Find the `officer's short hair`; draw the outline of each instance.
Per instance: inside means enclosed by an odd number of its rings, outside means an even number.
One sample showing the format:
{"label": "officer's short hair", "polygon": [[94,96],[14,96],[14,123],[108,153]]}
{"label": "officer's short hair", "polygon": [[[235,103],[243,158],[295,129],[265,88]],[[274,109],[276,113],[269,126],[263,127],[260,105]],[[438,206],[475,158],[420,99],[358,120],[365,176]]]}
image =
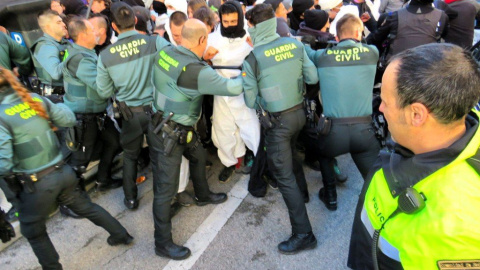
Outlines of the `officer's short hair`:
{"label": "officer's short hair", "polygon": [[44,27],[51,22],[52,19],[58,16],[60,16],[58,12],[55,11],[50,9],[46,9],[38,14],[37,19],[39,25],[42,30],[44,30]]}
{"label": "officer's short hair", "polygon": [[135,24],[135,13],[131,7],[123,2],[116,2],[112,5],[111,10],[114,24],[120,29],[118,30],[123,30],[127,29],[134,28]]}
{"label": "officer's short hair", "polygon": [[463,118],[477,103],[480,99],[480,73],[478,65],[469,52],[456,45],[444,43],[440,44],[436,43],[432,43],[407,50],[393,57],[389,62],[400,61],[396,71],[397,77],[397,93],[398,97],[397,106],[403,108],[413,103],[420,103],[427,107],[430,112],[440,123],[447,124],[454,122]]}
{"label": "officer's short hair", "polygon": [[346,14],[341,18],[340,18],[336,25],[336,29],[337,35],[340,38],[345,37],[343,36],[355,35],[356,31],[358,28],[363,29],[363,24],[359,17],[352,14]]}
{"label": "officer's short hair", "polygon": [[206,25],[211,27],[215,26],[216,22],[215,19],[215,15],[213,11],[210,8],[206,7],[201,7],[193,13],[193,18],[198,19],[204,23]]}
{"label": "officer's short hair", "polygon": [[169,18],[170,22],[170,25],[181,26],[186,22],[188,18],[186,14],[180,11],[174,11]]}
{"label": "officer's short hair", "polygon": [[87,27],[85,23],[86,19],[78,16],[76,16],[69,21],[67,29],[68,29],[69,37],[75,42],[77,42],[79,34],[87,31]]}
{"label": "officer's short hair", "polygon": [[108,30],[108,19],[105,15],[97,13],[94,13],[90,15],[89,20],[95,20],[95,23],[100,27]]}
{"label": "officer's short hair", "polygon": [[246,17],[249,22],[254,26],[258,24],[267,20],[275,17],[275,14],[271,5],[269,4],[258,4],[260,5],[256,5],[246,13]]}

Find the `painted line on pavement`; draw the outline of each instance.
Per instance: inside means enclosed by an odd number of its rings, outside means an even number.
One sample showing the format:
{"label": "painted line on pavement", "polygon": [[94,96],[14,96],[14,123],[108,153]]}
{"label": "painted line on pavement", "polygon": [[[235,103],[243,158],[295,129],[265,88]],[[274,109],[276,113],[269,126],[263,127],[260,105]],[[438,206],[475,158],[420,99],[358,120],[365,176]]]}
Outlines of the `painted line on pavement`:
{"label": "painted line on pavement", "polygon": [[248,186],[249,175],[243,175],[228,194],[228,199],[225,203],[217,205],[211,213],[197,229],[187,241],[184,246],[188,247],[191,250],[192,254],[187,260],[178,261],[170,260],[168,264],[164,268],[164,270],[187,270],[191,268],[200,257],[238,207],[248,194],[247,186]]}

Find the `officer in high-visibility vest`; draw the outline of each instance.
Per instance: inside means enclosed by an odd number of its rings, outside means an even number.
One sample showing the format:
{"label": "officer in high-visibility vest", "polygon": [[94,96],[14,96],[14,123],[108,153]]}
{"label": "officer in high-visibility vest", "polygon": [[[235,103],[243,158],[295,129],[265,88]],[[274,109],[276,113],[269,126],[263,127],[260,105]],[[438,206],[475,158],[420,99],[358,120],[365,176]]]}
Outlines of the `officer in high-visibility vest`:
{"label": "officer in high-visibility vest", "polygon": [[382,151],[368,178],[360,196],[353,227],[348,266],[354,269],[478,269],[480,262],[480,236],[478,232],[480,200],[480,146],[479,113],[471,110],[480,98],[480,72],[474,59],[459,47],[451,44],[428,44],[402,52],[393,58],[383,77],[380,110],[384,113],[394,143],[390,149]]}

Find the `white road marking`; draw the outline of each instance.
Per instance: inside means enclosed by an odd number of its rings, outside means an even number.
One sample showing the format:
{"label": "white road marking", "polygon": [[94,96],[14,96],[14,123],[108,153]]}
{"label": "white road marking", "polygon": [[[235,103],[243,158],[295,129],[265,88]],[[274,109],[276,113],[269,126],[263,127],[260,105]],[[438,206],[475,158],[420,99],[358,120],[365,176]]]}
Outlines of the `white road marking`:
{"label": "white road marking", "polygon": [[191,268],[200,257],[238,207],[248,194],[247,186],[248,186],[249,175],[245,175],[241,177],[228,194],[228,199],[225,203],[217,205],[211,213],[197,229],[187,241],[184,246],[188,247],[191,250],[192,254],[187,260],[178,261],[170,260],[168,264],[164,268],[164,270],[187,270]]}

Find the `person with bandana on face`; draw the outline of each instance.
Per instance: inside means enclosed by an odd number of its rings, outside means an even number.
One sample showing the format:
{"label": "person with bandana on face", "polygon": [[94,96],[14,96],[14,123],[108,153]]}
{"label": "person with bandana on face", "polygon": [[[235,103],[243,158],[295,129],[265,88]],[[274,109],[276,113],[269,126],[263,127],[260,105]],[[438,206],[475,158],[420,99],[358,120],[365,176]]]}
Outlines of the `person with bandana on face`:
{"label": "person with bandana on face", "polygon": [[[219,176],[219,180],[223,183],[227,182],[235,169],[239,172],[242,163],[242,159],[245,155],[246,151],[245,145],[256,154],[259,145],[260,137],[260,125],[255,110],[248,108],[245,104],[243,94],[242,95],[230,97],[224,96],[214,96],[212,130],[212,138],[213,142],[218,149],[218,155],[224,167]],[[220,29],[209,35],[209,39],[207,52],[212,52],[217,53],[210,59],[215,66],[241,66],[242,62],[252,49],[247,42],[247,34],[244,28],[244,17],[241,5],[236,1],[226,1],[219,9],[219,14],[221,22]],[[226,78],[237,77],[240,73],[240,69],[217,69],[217,73]]]}

